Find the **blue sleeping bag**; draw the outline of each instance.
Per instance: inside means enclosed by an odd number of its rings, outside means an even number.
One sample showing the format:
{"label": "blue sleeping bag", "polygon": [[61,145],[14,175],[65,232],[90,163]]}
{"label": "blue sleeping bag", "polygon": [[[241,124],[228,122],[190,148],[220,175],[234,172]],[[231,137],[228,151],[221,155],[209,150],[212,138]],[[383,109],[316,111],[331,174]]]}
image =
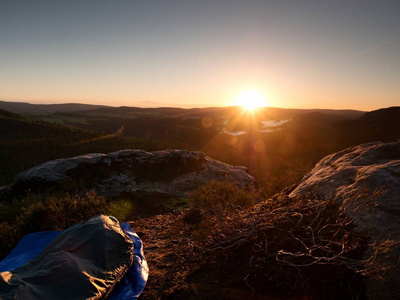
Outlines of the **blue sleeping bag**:
{"label": "blue sleeping bag", "polygon": [[[144,255],[142,242],[135,232],[131,228],[128,223],[121,223],[120,226],[122,230],[133,242],[133,264],[121,280],[112,290],[107,299],[117,300],[128,299],[136,299],[140,295],[144,288],[148,277],[148,267]],[[16,269],[19,268],[38,256],[47,246],[61,234],[64,233],[61,231],[47,231],[28,234],[22,238],[18,244],[9,254],[6,258],[0,262],[0,272],[9,271],[11,272]]]}

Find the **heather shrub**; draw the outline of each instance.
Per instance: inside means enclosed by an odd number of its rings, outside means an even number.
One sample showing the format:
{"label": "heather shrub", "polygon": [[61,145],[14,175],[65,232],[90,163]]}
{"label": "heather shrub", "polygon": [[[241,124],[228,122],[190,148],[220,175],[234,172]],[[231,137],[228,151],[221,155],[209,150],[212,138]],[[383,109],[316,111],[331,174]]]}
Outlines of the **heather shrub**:
{"label": "heather shrub", "polygon": [[131,215],[133,211],[136,211],[135,204],[134,202],[129,199],[122,198],[113,201],[108,204],[108,210],[107,208],[108,214],[109,214],[113,216],[118,220],[121,222],[127,221]]}
{"label": "heather shrub", "polygon": [[23,208],[21,213],[17,219],[24,231],[29,232],[48,230],[63,230],[77,223],[85,220],[99,214],[108,214],[108,206],[104,197],[97,195],[94,191],[90,191],[83,196],[67,194],[61,197],[51,196],[41,201],[34,202]]}
{"label": "heather shrub", "polygon": [[230,182],[212,181],[200,187],[189,194],[190,201],[190,208],[186,213],[183,219],[185,223],[189,225],[193,229],[192,234],[196,240],[203,240],[207,238],[209,233],[212,228],[217,228],[224,227],[226,223],[235,212],[241,211],[247,209],[257,202],[260,197],[256,191],[242,190]]}
{"label": "heather shrub", "polygon": [[38,195],[30,194],[21,199],[15,199],[9,203],[0,203],[0,259],[2,259],[18,242],[24,235],[33,232],[40,231],[63,230],[77,223],[81,222],[99,214],[109,214],[111,213],[109,204],[104,197],[98,195],[92,191],[82,195],[72,195],[68,194],[60,195]]}
{"label": "heather shrub", "polygon": [[191,199],[191,207],[200,210],[203,215],[213,217],[222,218],[227,211],[248,208],[254,204],[258,198],[256,192],[254,191],[241,190],[231,182],[212,181],[198,188],[189,195]]}

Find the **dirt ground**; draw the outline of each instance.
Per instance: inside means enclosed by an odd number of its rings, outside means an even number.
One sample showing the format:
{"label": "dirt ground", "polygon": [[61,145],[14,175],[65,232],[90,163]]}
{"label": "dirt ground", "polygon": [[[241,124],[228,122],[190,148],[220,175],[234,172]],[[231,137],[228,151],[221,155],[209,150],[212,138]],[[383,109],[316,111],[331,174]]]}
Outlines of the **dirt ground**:
{"label": "dirt ground", "polygon": [[[280,299],[272,296],[258,295],[248,290],[226,281],[226,274],[220,270],[215,270],[215,272],[206,271],[200,266],[204,266],[204,255],[202,255],[202,243],[197,241],[192,235],[188,225],[182,221],[185,212],[176,212],[173,213],[141,218],[137,220],[129,222],[134,231],[139,235],[142,240],[144,248],[145,256],[149,266],[149,278],[145,288],[139,299],[142,300],[173,299],[198,300],[202,299],[263,300],[273,300]],[[295,299],[307,299],[302,297],[294,298]]]}
{"label": "dirt ground", "polygon": [[175,299],[174,294],[189,287],[185,281],[185,279],[189,273],[196,265],[196,258],[193,247],[193,242],[184,227],[186,225],[181,221],[182,213],[167,214],[144,218],[129,223],[143,241],[145,256],[149,266],[150,272],[149,278],[144,291],[140,297],[141,300],[150,299]]}

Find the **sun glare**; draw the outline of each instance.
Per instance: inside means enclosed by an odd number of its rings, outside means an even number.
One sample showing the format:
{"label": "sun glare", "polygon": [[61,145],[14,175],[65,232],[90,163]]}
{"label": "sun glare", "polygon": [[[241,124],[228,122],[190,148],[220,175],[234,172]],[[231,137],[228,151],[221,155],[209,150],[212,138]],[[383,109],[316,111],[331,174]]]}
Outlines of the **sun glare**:
{"label": "sun glare", "polygon": [[266,98],[263,94],[257,91],[256,91],[250,90],[252,91],[245,91],[240,94],[237,98],[236,105],[237,105],[241,106],[247,110],[253,111],[261,107],[266,106],[267,103]]}

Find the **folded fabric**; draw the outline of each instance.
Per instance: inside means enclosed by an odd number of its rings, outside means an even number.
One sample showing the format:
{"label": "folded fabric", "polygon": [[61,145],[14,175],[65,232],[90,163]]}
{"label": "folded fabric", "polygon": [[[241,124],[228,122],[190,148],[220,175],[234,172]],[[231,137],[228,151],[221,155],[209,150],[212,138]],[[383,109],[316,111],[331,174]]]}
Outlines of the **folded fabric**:
{"label": "folded fabric", "polygon": [[71,227],[63,232],[41,232],[29,234],[23,238],[17,246],[0,264],[0,299],[103,299],[107,297],[114,300],[121,299],[135,299],[140,295],[146,283],[148,275],[148,267],[144,257],[142,244],[140,240],[127,223],[119,224],[115,218],[101,215]]}

